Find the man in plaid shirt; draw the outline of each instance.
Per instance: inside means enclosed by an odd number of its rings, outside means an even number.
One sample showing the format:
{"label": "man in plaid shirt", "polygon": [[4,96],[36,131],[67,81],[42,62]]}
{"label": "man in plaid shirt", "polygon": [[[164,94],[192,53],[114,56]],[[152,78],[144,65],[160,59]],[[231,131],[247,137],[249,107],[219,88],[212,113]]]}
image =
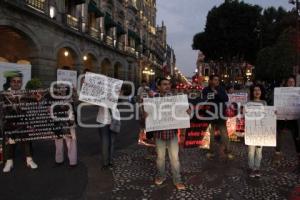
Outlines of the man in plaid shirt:
{"label": "man in plaid shirt", "polygon": [[[165,159],[166,149],[168,149],[168,152],[172,171],[173,177],[173,182],[175,186],[178,190],[184,190],[185,186],[182,182],[180,173],[179,150],[178,139],[177,135],[178,129],[174,129],[170,130],[156,131],[152,132],[154,136],[156,144],[157,158],[156,162],[157,164],[158,174],[155,180],[155,185],[161,185],[166,179],[165,163]],[[154,96],[160,97],[167,96],[167,94],[170,94],[171,86],[170,82],[167,78],[163,78],[157,81],[158,92],[160,93]],[[144,113],[145,117],[147,117],[147,113]]]}

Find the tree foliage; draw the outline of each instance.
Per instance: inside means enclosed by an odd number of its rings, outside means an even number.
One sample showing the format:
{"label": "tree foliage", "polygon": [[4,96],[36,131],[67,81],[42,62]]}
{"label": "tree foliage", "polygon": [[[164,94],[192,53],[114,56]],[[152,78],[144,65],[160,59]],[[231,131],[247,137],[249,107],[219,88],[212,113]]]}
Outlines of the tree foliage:
{"label": "tree foliage", "polygon": [[217,7],[215,7],[208,13],[205,31],[194,36],[193,49],[199,49],[204,52],[204,53],[208,59],[215,60],[222,58],[226,61],[231,61],[235,57],[251,61],[255,61],[255,53],[258,47],[257,35],[254,31],[260,18],[260,14],[262,9],[258,6],[254,6],[237,0],[228,1]]}
{"label": "tree foliage", "polygon": [[290,74],[294,65],[296,64],[296,33],[295,29],[296,25],[296,16],[294,12],[288,12],[281,7],[277,8],[271,7],[264,10],[260,7],[256,5],[251,5],[238,0],[226,0],[220,7],[215,7],[208,13],[206,25],[204,32],[197,33],[193,39],[193,49],[202,51],[208,60],[212,60],[217,61],[221,58],[230,64],[233,60],[245,61],[251,64],[255,65],[256,77],[265,80],[278,80]]}

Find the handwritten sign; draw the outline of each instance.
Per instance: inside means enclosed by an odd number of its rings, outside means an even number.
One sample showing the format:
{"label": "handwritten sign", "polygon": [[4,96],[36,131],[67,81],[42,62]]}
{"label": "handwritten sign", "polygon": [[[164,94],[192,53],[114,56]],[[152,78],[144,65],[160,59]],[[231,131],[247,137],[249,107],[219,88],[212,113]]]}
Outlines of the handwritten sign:
{"label": "handwritten sign", "polygon": [[184,128],[190,128],[190,118],[186,111],[187,111],[189,107],[187,95],[178,95],[176,96],[159,97],[153,98],[144,98],[144,110],[148,113],[148,117],[146,119],[146,132],[153,131],[164,130]]}
{"label": "handwritten sign", "polygon": [[245,144],[247,145],[262,146],[266,146],[275,147],[276,145],[276,120],[275,107],[273,106],[264,106],[261,104],[252,104],[246,106],[245,121]]}
{"label": "handwritten sign", "polygon": [[57,81],[63,81],[68,82],[72,84],[73,88],[76,88],[77,86],[77,71],[71,70],[64,70],[58,69],[57,72]]}
{"label": "handwritten sign", "polygon": [[282,120],[295,120],[300,119],[300,87],[283,87],[281,88],[275,88],[274,99],[274,106],[276,107],[277,115],[277,119]]}
{"label": "handwritten sign", "polygon": [[101,106],[105,106],[109,108],[114,108],[118,102],[119,94],[120,93],[123,82],[123,81],[102,75],[89,72],[85,74],[85,80],[82,87],[79,98],[80,101],[83,101],[92,104]]}

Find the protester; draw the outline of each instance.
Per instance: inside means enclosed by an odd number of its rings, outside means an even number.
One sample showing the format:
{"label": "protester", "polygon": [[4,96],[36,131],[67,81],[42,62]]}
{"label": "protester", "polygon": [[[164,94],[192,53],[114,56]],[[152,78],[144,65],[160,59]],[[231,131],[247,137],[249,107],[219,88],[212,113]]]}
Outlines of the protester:
{"label": "protester", "polygon": [[[121,124],[120,113],[117,107],[113,109],[111,109],[103,105],[104,106],[99,106],[97,120],[97,122],[101,124],[102,126],[100,129],[99,133],[101,138],[102,144],[102,160],[103,164],[102,168],[103,170],[112,169],[113,167],[113,163],[114,145],[117,133],[119,133],[121,128]],[[121,95],[124,90],[122,86],[121,93]]]}
{"label": "protester", "polygon": [[138,102],[140,102],[144,96],[147,96],[149,91],[150,91],[150,89],[146,80],[142,80],[142,84],[138,89],[137,94]]}
{"label": "protester", "polygon": [[[253,178],[256,177],[261,177],[260,168],[262,157],[262,151],[263,147],[261,146],[255,146],[249,145],[248,148],[248,159],[249,173],[249,177]],[[256,104],[261,104],[262,106],[266,106],[267,104],[267,102],[265,100],[265,91],[262,85],[258,84],[256,84],[250,87],[250,102],[248,102],[246,106],[249,106],[253,104],[258,105]]]}
{"label": "protester", "polygon": [[[166,149],[168,149],[168,153],[170,161],[173,177],[173,182],[175,186],[178,190],[183,190],[187,187],[182,183],[180,171],[179,150],[178,139],[177,135],[178,131],[177,129],[170,129],[172,130],[157,131],[153,131],[153,135],[155,139],[156,144],[157,158],[156,162],[158,171],[158,173],[155,179],[155,185],[159,185],[163,184],[166,179],[165,163],[165,159]],[[155,97],[162,97],[166,96],[170,94],[171,88],[170,82],[167,78],[162,78],[157,81],[158,94],[155,95]],[[149,115],[146,113],[143,114],[147,117]]]}
{"label": "protester", "polygon": [[218,129],[220,133],[222,145],[222,148],[220,152],[221,153],[221,157],[225,158],[226,157],[229,159],[233,159],[233,155],[230,153],[229,142],[228,133],[226,125],[226,120],[227,120],[225,116],[226,110],[226,102],[228,102],[228,96],[225,91],[220,85],[219,76],[217,75],[211,75],[209,78],[209,86],[203,89],[203,96],[209,103],[213,103],[217,109],[217,112],[216,110],[212,110],[213,112],[217,114],[211,122],[210,135],[210,152],[206,155],[208,159],[212,159],[215,155],[215,143],[214,145],[215,130]]}
{"label": "protester", "polygon": [[232,94],[236,91],[235,90],[233,85],[228,85],[226,88],[227,95],[228,94]]}
{"label": "protester", "polygon": [[[286,137],[284,133],[284,130],[289,130],[293,137],[294,143],[296,149],[298,160],[298,164],[300,168],[300,145],[299,130],[298,121],[296,120],[278,120],[277,123],[277,145],[275,149],[276,150],[275,154],[274,161],[275,164],[280,163],[280,162],[282,159],[283,158],[281,150],[281,146]],[[288,87],[295,87],[296,85],[296,81],[294,76],[290,76],[286,81],[285,86]]]}
{"label": "protester", "polygon": [[[69,131],[69,135],[60,136],[60,134],[56,140],[55,138],[55,145],[56,149],[55,154],[55,159],[56,165],[60,165],[64,163],[64,140],[67,148],[67,153],[69,161],[69,166],[72,167],[76,167],[77,165],[77,146],[76,131],[75,114],[74,110],[75,110],[74,104],[76,93],[77,92],[73,92],[72,95],[72,101],[71,103],[72,107],[67,106],[63,105],[57,107],[60,107],[60,111],[67,112],[70,120],[66,125],[71,127],[70,128],[61,130],[61,134],[62,133],[66,131]],[[64,88],[66,87],[62,87],[61,96],[65,96],[69,95],[70,91],[71,90]],[[63,91],[63,88],[67,90]]]}
{"label": "protester", "polygon": [[[5,145],[5,157],[6,161],[3,170],[4,174],[10,172],[13,168],[13,160],[14,158],[16,145],[14,140],[12,139],[14,138],[6,138],[4,139],[8,142]],[[11,92],[11,96],[15,99],[18,99],[20,102],[20,98],[22,98],[22,97],[15,95],[14,92],[20,91],[22,87],[23,79],[23,74],[19,72],[14,72],[16,73],[11,73],[9,78],[10,82],[10,86],[8,89],[9,92]],[[37,169],[38,165],[33,161],[32,156],[32,146],[31,142],[23,142],[19,145],[23,146],[26,158],[26,166],[32,169]],[[16,113],[18,113],[18,109],[16,108],[11,110],[11,112]]]}

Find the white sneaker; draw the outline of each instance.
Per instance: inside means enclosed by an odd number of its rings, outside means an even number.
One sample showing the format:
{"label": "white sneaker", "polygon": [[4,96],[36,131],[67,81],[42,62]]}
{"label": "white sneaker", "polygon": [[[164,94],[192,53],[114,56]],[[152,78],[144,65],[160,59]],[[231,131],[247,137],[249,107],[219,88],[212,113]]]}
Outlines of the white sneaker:
{"label": "white sneaker", "polygon": [[27,158],[26,162],[27,160],[27,167],[28,167],[32,169],[37,169],[38,167],[38,165],[31,159],[33,158]]}
{"label": "white sneaker", "polygon": [[10,172],[12,170],[13,166],[13,160],[9,159],[11,160],[7,160],[3,169],[3,172],[6,173]]}

